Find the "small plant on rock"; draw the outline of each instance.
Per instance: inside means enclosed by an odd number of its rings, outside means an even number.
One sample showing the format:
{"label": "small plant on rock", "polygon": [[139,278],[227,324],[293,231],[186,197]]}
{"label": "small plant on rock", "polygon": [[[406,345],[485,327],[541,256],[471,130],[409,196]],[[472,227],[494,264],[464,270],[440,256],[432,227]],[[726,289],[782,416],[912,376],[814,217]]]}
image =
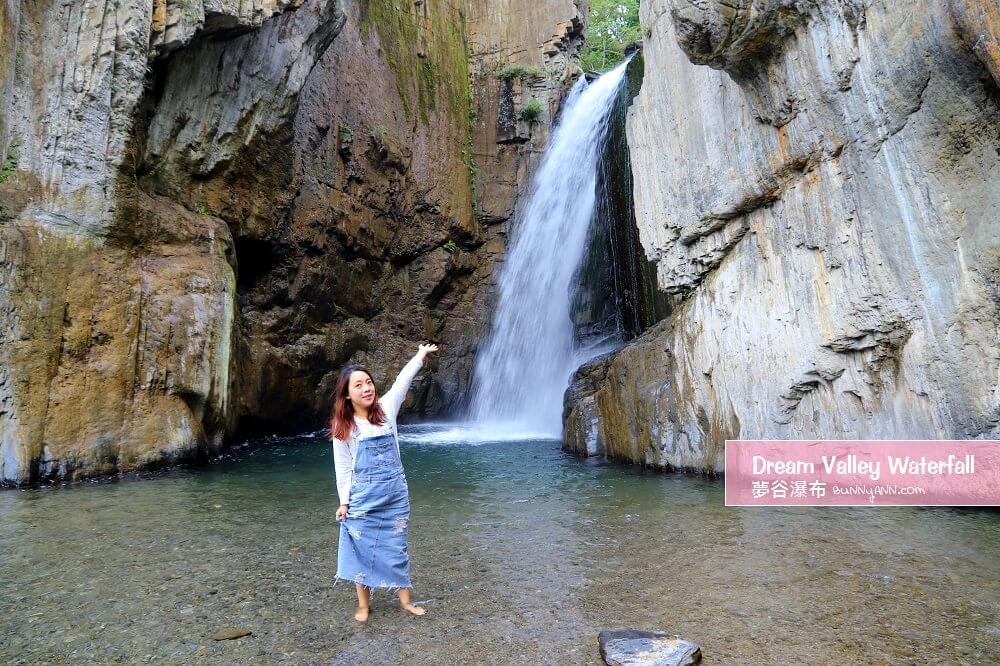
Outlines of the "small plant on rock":
{"label": "small plant on rock", "polygon": [[197,4],[195,0],[180,0],[180,6],[181,12],[188,21],[196,23],[202,21],[203,17],[202,12],[202,7]]}
{"label": "small plant on rock", "polygon": [[388,131],[386,127],[382,124],[378,124],[373,126],[370,133],[372,141],[379,147],[384,147],[387,145]]}
{"label": "small plant on rock", "polygon": [[9,146],[5,158],[0,166],[0,183],[4,182],[14,174],[17,170],[19,158],[18,152],[16,144],[12,142]]}
{"label": "small plant on rock", "polygon": [[528,79],[537,80],[547,78],[547,72],[539,67],[531,65],[519,64],[512,64],[504,67],[500,72],[499,77],[503,80],[519,79],[524,80]]}
{"label": "small plant on rock", "polygon": [[532,98],[525,103],[520,112],[520,119],[526,122],[529,128],[529,135],[532,133],[534,128],[540,121],[544,112],[544,105],[539,99]]}

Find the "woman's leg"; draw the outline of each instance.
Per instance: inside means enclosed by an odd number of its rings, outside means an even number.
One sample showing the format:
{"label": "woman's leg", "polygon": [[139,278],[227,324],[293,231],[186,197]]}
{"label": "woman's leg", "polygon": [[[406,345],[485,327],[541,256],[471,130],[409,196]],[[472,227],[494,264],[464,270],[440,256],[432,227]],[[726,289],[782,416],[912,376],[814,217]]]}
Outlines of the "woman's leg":
{"label": "woman's leg", "polygon": [[426,613],[426,609],[416,606],[411,603],[411,588],[400,588],[398,591],[398,595],[400,602],[400,607],[405,610],[415,615],[422,615]]}
{"label": "woman's leg", "polygon": [[360,584],[356,584],[356,589],[358,597],[358,608],[354,616],[356,620],[363,622],[367,621],[369,613],[370,596],[370,592],[366,586]]}

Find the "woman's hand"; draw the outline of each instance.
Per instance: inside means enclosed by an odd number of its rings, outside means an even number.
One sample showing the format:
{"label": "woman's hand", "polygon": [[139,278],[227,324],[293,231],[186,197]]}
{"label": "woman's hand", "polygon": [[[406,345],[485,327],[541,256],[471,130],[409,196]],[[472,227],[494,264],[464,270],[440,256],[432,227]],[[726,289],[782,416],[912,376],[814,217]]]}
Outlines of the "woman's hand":
{"label": "woman's hand", "polygon": [[418,348],[418,355],[422,362],[427,356],[427,355],[438,350],[438,346],[432,343],[430,344],[420,344]]}
{"label": "woman's hand", "polygon": [[348,509],[348,504],[341,504],[337,510],[335,516],[337,521],[346,520],[346,517]]}

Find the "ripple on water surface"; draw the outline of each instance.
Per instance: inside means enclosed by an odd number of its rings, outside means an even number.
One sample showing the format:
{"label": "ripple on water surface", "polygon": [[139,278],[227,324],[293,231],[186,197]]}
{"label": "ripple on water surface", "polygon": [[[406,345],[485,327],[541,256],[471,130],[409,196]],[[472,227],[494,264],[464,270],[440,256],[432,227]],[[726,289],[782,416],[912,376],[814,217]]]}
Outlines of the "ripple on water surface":
{"label": "ripple on water surface", "polygon": [[[352,583],[334,580],[338,531],[332,457],[328,441],[318,434],[257,442],[200,468],[179,468],[127,480],[0,492],[0,636],[0,654],[7,662],[183,660],[203,653],[209,661],[252,663],[286,658],[295,663],[600,663],[596,640],[599,629],[622,626],[678,632],[702,645],[708,663],[946,662],[975,664],[1000,661],[1000,515],[992,511],[934,508],[726,508],[721,483],[568,457],[556,440],[519,438],[453,424],[402,427],[402,453],[412,500],[409,545],[415,599],[429,610],[422,619],[403,614],[386,591],[376,591],[369,626],[358,629],[351,617],[356,600]],[[226,627],[249,627],[252,636],[215,643],[211,634]]]}

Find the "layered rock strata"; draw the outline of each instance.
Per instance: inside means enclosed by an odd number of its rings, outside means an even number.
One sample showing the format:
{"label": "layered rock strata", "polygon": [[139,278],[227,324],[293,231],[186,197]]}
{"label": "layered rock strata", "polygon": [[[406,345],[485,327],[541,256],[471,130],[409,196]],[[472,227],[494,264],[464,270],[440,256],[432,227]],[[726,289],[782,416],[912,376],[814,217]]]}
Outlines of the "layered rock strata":
{"label": "layered rock strata", "polygon": [[856,0],[699,2],[651,0],[643,3],[646,73],[628,124],[639,233],[647,255],[658,262],[658,286],[675,297],[672,316],[614,357],[583,368],[567,402],[567,446],[655,466],[721,472],[726,438],[980,438],[1000,435],[1000,311],[1000,124],[998,79],[1000,16],[995,3],[975,0],[893,3]]}
{"label": "layered rock strata", "polygon": [[[0,481],[17,484],[106,474],[212,455],[236,437],[266,430],[307,430],[323,426],[336,370],[349,361],[363,361],[384,385],[423,338],[441,342],[440,366],[417,385],[407,409],[440,414],[458,401],[467,386],[471,352],[487,318],[490,271],[504,251],[504,212],[484,214],[485,188],[474,189],[477,160],[500,153],[493,122],[476,115],[482,99],[498,97],[502,81],[495,77],[480,82],[470,73],[485,55],[475,45],[500,46],[508,62],[533,61],[552,66],[554,76],[541,90],[554,109],[578,41],[557,38],[582,15],[575,3],[418,3],[398,1],[281,0],[244,3],[210,0],[24,3],[7,0],[0,9],[0,84],[5,112],[0,137],[5,159],[0,184]],[[529,160],[514,156],[479,170],[516,168],[515,185],[492,198],[496,210],[513,211]],[[542,24],[513,35],[496,23],[472,20],[501,8],[515,16],[541,10]],[[541,135],[514,150],[530,155]]]}

